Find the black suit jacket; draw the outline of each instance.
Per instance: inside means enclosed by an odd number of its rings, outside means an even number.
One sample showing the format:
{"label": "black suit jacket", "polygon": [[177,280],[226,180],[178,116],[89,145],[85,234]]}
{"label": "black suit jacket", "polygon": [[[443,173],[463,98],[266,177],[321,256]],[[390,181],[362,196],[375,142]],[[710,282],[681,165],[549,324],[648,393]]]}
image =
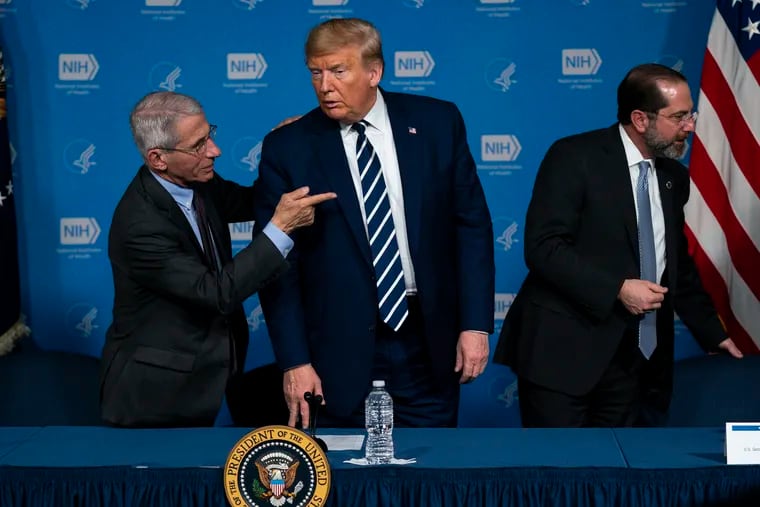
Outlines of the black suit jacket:
{"label": "black suit jacket", "polygon": [[219,274],[209,265],[187,219],[172,197],[156,180],[146,167],[142,167],[125,192],[114,213],[109,236],[109,252],[113,273],[115,296],[112,323],[107,332],[101,362],[101,409],[104,420],[112,424],[130,426],[184,426],[213,424],[230,376],[243,366],[248,343],[248,329],[241,303],[264,284],[286,268],[287,264],[278,250],[265,235],[259,235],[232,260],[228,223],[251,220],[254,190],[224,180],[218,176],[197,188],[204,200],[223,269]]}
{"label": "black suit jacket", "polygon": [[[525,231],[525,257],[529,273],[506,317],[494,357],[495,362],[510,365],[517,375],[547,388],[574,395],[582,395],[590,391],[611,361],[627,328],[636,329],[639,317],[631,315],[616,298],[625,279],[639,279],[637,221],[629,170],[618,126],[607,128],[561,139],[549,149],[539,169],[527,215]],[[655,162],[664,218],[666,250],[666,266],[662,282],[670,289],[657,316],[658,345],[645,369],[650,401],[660,408],[667,408],[671,391],[674,309],[704,348],[714,349],[726,336],[709,297],[703,289],[694,264],[687,250],[683,208],[689,196],[689,178],[686,168],[674,160],[657,158]]]}

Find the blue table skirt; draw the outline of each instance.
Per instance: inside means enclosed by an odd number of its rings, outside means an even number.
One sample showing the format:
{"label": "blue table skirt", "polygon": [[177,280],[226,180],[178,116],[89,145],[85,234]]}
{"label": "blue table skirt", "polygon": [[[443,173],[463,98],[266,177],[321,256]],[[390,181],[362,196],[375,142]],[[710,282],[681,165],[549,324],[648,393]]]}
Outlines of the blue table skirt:
{"label": "blue table skirt", "polygon": [[[353,506],[555,506],[760,506],[760,466],[726,466],[723,454],[723,431],[716,428],[658,429],[537,430],[472,428],[455,430],[398,430],[395,434],[397,457],[417,458],[416,465],[360,468],[343,462],[362,453],[358,451],[329,452],[334,477],[328,506],[346,507]],[[231,447],[248,431],[242,428],[155,430],[120,430],[96,427],[51,427],[43,428],[0,428],[0,507],[59,506],[226,506],[221,468]]]}
{"label": "blue table skirt", "polygon": [[[594,469],[526,468],[447,470],[388,467],[381,469],[339,470],[335,472],[328,506],[381,506],[385,507],[412,506],[446,507],[463,506],[608,506],[631,507],[681,506],[760,506],[760,467],[646,470],[598,468]],[[89,468],[32,468],[2,467],[0,471],[0,507],[32,506],[47,507],[88,506],[132,507],[227,506],[220,469],[139,469],[123,467]]]}

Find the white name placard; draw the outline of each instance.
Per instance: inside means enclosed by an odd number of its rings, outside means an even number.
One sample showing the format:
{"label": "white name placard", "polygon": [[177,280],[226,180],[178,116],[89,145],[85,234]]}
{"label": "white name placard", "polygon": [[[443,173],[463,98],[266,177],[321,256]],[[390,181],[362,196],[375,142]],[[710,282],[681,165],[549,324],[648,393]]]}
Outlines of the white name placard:
{"label": "white name placard", "polygon": [[728,465],[755,464],[760,464],[760,422],[728,422],[726,425],[726,456]]}

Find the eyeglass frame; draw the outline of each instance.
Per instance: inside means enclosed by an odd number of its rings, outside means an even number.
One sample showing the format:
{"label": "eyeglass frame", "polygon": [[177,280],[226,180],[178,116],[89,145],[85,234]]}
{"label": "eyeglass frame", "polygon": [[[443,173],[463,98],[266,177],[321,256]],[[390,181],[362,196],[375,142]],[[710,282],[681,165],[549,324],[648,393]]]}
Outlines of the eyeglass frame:
{"label": "eyeglass frame", "polygon": [[675,117],[682,113],[676,113],[676,116],[670,115],[665,115],[658,112],[647,112],[647,114],[658,116],[665,118],[669,120],[675,121],[679,128],[683,128],[689,124],[696,125],[698,119],[699,113],[698,111],[694,111],[687,113],[683,113],[683,116],[680,118]]}
{"label": "eyeglass frame", "polygon": [[198,144],[197,148],[177,148],[159,147],[155,148],[165,151],[172,151],[186,153],[186,154],[198,157],[202,156],[208,146],[208,140],[214,140],[218,126],[210,123],[209,128],[209,133],[196,144]]}

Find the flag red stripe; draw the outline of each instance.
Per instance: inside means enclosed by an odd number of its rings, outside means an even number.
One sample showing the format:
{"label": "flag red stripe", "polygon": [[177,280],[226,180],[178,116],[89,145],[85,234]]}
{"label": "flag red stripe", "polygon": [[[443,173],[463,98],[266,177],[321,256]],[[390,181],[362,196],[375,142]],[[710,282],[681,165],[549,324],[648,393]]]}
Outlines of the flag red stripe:
{"label": "flag red stripe", "polygon": [[691,171],[692,180],[699,190],[713,215],[720,224],[725,236],[729,255],[735,268],[757,299],[760,299],[760,270],[756,268],[760,259],[760,253],[736,216],[731,206],[725,186],[721,179],[717,169],[708,155],[700,139],[695,137],[692,149],[692,166],[696,168]]}
{"label": "flag red stripe", "polygon": [[754,54],[745,61],[743,55],[749,52],[749,45],[740,51],[739,44],[745,44],[747,34],[741,31],[736,18],[723,18],[724,12],[728,16],[740,16],[746,5],[719,0],[710,30],[702,71],[701,98],[710,104],[701,104],[705,114],[694,138],[690,163],[691,180],[695,189],[692,201],[687,204],[687,223],[684,229],[704,287],[711,296],[729,334],[744,353],[760,353],[760,331],[756,321],[760,296],[760,240],[755,233],[758,197],[760,193],[760,171],[756,170],[760,152],[757,134],[757,84],[760,80],[760,58],[753,41],[750,45]]}
{"label": "flag red stripe", "polygon": [[712,104],[719,118],[724,131],[731,134],[726,136],[733,156],[756,195],[760,195],[760,171],[751,170],[757,166],[756,156],[760,151],[756,138],[743,119],[740,109],[730,87],[724,78],[722,72],[709,51],[705,55],[701,89]]}
{"label": "flag red stripe", "polygon": [[698,242],[691,230],[687,224],[685,231],[690,247],[690,252],[699,268],[700,278],[706,290],[710,294],[718,312],[726,327],[729,335],[740,350],[745,353],[760,353],[758,347],[743,327],[737,320],[730,306],[728,291],[724,280]]}
{"label": "flag red stripe", "polygon": [[754,55],[747,60],[747,64],[749,67],[757,82],[760,83],[760,52],[756,52]]}

